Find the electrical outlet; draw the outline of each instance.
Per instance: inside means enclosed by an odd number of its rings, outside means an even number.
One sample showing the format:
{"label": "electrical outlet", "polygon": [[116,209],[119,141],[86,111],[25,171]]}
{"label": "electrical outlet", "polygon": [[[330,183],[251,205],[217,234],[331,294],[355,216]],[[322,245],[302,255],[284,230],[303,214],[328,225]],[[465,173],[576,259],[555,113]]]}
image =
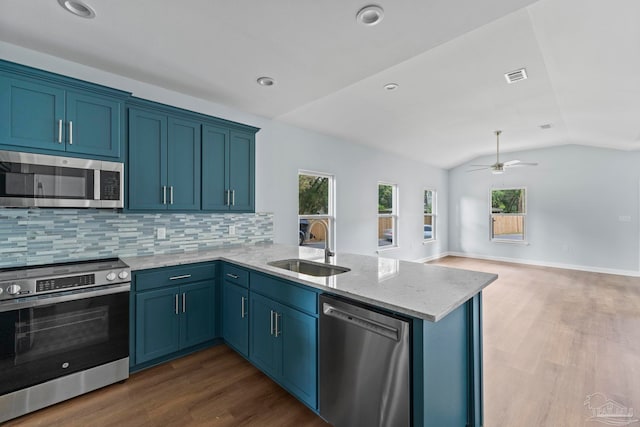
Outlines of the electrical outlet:
{"label": "electrical outlet", "polygon": [[166,239],[166,228],[164,227],[158,227],[156,230],[157,239],[160,240]]}
{"label": "electrical outlet", "polygon": [[236,227],[234,225],[230,225],[228,228],[228,234],[231,235],[235,235],[236,233]]}

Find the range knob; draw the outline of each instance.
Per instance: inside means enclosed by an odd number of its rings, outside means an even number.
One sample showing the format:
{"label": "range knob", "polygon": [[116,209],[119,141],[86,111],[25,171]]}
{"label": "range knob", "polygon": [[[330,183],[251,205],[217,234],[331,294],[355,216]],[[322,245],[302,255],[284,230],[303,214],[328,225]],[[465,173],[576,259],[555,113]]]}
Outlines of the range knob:
{"label": "range knob", "polygon": [[119,278],[122,279],[126,279],[129,275],[130,274],[126,271],[121,271],[118,275]]}
{"label": "range knob", "polygon": [[10,295],[15,295],[19,293],[21,288],[19,285],[12,285],[7,288],[7,293]]}
{"label": "range knob", "polygon": [[3,291],[4,291],[2,287],[0,287],[0,295],[2,295]]}
{"label": "range knob", "polygon": [[115,280],[116,276],[117,275],[113,272],[109,272],[106,277],[106,278],[108,281],[112,281]]}

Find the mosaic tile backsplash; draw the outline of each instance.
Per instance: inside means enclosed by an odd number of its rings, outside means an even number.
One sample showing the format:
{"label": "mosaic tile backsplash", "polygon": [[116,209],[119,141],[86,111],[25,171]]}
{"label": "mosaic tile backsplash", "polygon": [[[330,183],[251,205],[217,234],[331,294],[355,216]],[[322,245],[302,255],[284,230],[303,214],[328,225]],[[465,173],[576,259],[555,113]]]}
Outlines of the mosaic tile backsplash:
{"label": "mosaic tile backsplash", "polygon": [[[273,242],[273,213],[240,214],[208,214],[120,213],[110,210],[82,209],[0,209],[0,268],[120,256],[134,256],[175,253],[233,245]],[[155,230],[160,227],[166,228],[166,239],[158,239]],[[235,226],[235,235],[229,235],[229,226]]]}

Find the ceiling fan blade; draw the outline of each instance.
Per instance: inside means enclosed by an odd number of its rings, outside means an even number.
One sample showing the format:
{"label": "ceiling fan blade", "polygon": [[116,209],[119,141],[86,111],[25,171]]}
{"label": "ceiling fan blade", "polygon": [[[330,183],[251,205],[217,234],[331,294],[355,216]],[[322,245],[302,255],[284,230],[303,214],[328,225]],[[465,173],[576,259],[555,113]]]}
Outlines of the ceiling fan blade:
{"label": "ceiling fan blade", "polygon": [[504,166],[511,166],[522,162],[518,161],[520,160],[512,160],[510,161],[504,162]]}
{"label": "ceiling fan blade", "polygon": [[509,165],[505,163],[505,167],[514,167],[533,166],[537,166],[538,164],[539,163],[534,163],[520,162],[522,163],[515,164],[511,164]]}
{"label": "ceiling fan blade", "polygon": [[491,168],[491,166],[486,166],[488,167],[483,167],[475,169],[471,169],[465,171],[467,172],[472,172],[484,170],[490,170]]}
{"label": "ceiling fan blade", "polygon": [[481,167],[490,168],[494,166],[492,163],[492,165],[480,164],[472,164],[468,166],[475,167]]}

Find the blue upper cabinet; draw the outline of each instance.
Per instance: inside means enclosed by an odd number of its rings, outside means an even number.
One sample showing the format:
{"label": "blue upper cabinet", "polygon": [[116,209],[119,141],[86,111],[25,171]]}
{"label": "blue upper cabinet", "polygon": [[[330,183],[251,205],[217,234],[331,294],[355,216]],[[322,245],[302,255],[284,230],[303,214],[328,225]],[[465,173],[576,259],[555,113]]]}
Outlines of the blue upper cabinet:
{"label": "blue upper cabinet", "polygon": [[245,132],[218,126],[204,125],[203,132],[202,171],[203,175],[203,210],[250,212],[254,211],[255,132]]}
{"label": "blue upper cabinet", "polygon": [[66,155],[73,157],[101,158],[123,160],[124,113],[124,102],[129,94],[119,91],[3,61],[0,61],[0,145],[2,149]]}
{"label": "blue upper cabinet", "polygon": [[170,117],[168,123],[168,159],[167,157],[168,208],[172,210],[200,210],[201,184],[201,125],[197,122],[178,119]]}
{"label": "blue upper cabinet", "polygon": [[187,211],[200,210],[201,206],[201,126],[199,122],[177,118],[156,111],[139,108],[129,108],[129,158],[128,162],[129,190],[129,210],[170,210]]}
{"label": "blue upper cabinet", "polygon": [[120,158],[122,146],[121,135],[121,117],[123,109],[123,102],[112,99],[95,96],[90,96],[84,93],[68,92],[66,97],[67,105],[67,128],[66,151],[81,154]]}
{"label": "blue upper cabinet", "polygon": [[129,209],[134,210],[167,210],[167,195],[166,191],[167,183],[167,116],[139,109],[129,109],[129,132],[128,185]]}

